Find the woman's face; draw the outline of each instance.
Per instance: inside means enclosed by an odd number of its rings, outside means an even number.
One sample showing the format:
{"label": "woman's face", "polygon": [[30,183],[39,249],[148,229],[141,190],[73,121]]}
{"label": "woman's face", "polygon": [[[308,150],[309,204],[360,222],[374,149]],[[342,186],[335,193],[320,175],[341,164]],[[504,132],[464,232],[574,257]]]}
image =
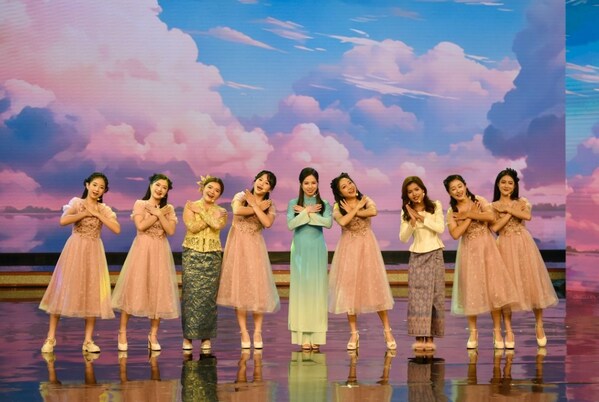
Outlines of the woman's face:
{"label": "woman's face", "polygon": [[86,188],[88,191],[87,198],[96,201],[104,195],[106,185],[104,179],[100,177],[96,177],[90,182],[85,184]]}
{"label": "woman's face", "polygon": [[222,188],[218,182],[213,181],[205,185],[202,191],[202,197],[204,201],[211,204],[217,201],[221,195]]}
{"label": "woman's face", "polygon": [[467,196],[467,186],[461,181],[457,179],[455,179],[449,183],[448,190],[449,195],[457,201],[465,200]]}
{"label": "woman's face", "polygon": [[418,204],[422,203],[424,197],[424,193],[423,188],[419,187],[417,183],[412,183],[407,186],[406,190],[409,200],[414,204]]}
{"label": "woman's face", "polygon": [[339,190],[343,198],[347,199],[348,198],[353,198],[357,197],[357,190],[355,185],[352,180],[345,178],[343,178],[339,181],[338,186]]}
{"label": "woman's face", "polygon": [[313,197],[316,193],[318,190],[318,182],[314,176],[310,175],[305,178],[304,179],[301,184],[302,190],[305,195],[309,197]]}
{"label": "woman's face", "polygon": [[500,179],[498,186],[500,192],[502,196],[509,197],[510,197],[513,192],[515,188],[515,183],[512,177],[508,175],[503,175]]}
{"label": "woman's face", "polygon": [[168,181],[164,179],[159,179],[151,184],[151,196],[156,200],[160,200],[166,196],[169,190],[168,189]]}
{"label": "woman's face", "polygon": [[268,193],[270,191],[271,187],[268,177],[268,173],[267,175],[266,173],[256,179],[254,183],[254,194],[257,195],[264,195]]}

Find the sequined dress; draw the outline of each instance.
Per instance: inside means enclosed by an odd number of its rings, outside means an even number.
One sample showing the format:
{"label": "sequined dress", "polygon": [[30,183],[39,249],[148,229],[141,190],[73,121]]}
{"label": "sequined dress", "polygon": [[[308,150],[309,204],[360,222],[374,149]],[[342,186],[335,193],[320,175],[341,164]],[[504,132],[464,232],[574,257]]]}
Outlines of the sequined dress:
{"label": "sequined dress", "polygon": [[[371,219],[355,216],[346,226],[342,227],[342,233],[336,248],[331,265],[329,280],[329,312],[336,314],[346,313],[355,314],[375,312],[392,309],[394,302],[389,284],[383,259],[378,243],[371,228]],[[334,208],[339,209],[336,203]]]}
{"label": "sequined dress", "polygon": [[[507,306],[512,307],[517,306],[519,298],[513,281],[505,265],[497,247],[496,242],[486,222],[473,220],[459,240],[455,264],[451,311],[455,314],[471,316],[502,308]],[[476,197],[484,210],[490,210],[490,205],[481,197]],[[446,213],[448,222],[453,213],[450,207]]]}
{"label": "sequined dress", "polygon": [[[71,236],[67,239],[39,307],[47,313],[73,317],[92,317],[113,318],[114,314],[110,304],[111,287],[105,252],[100,235],[103,224],[97,217],[89,216],[78,221],[73,224]],[[84,199],[74,198],[63,209],[63,216],[73,207],[77,213],[84,211]],[[98,210],[104,216],[110,218],[116,217],[115,213],[107,205],[99,203]]]}
{"label": "sequined dress", "polygon": [[[178,286],[173,256],[166,234],[159,221],[157,221],[145,231],[137,231],[137,235],[134,239],[115,286],[112,299],[112,305],[114,309],[126,312],[131,315],[153,319],[173,319],[179,317],[180,313]],[[144,209],[149,202],[145,200],[136,200],[131,219],[140,214],[145,219],[151,214]],[[169,221],[178,222],[173,206],[169,204],[163,207],[163,214]]]}
{"label": "sequined dress", "polygon": [[[254,312],[265,313],[277,311],[280,307],[279,298],[274,279],[265,242],[262,234],[263,226],[256,215],[243,216],[235,215],[225,245],[220,283],[216,304]],[[242,203],[244,194],[240,192],[234,198],[232,203]],[[275,215],[274,203],[268,210],[268,214]]]}
{"label": "sequined dress", "polygon": [[187,230],[183,243],[182,262],[182,321],[183,337],[187,339],[205,339],[217,337],[217,307],[216,300],[221,272],[222,252],[219,227],[224,226],[227,219],[226,210],[214,204],[207,206],[202,199],[195,203],[199,211],[193,214],[193,218],[185,222]]}
{"label": "sequined dress", "polygon": [[[544,262],[537,246],[522,220],[512,216],[499,232],[497,243],[499,250],[519,292],[519,306],[514,308],[529,311],[533,309],[542,309],[553,306],[559,302]],[[531,210],[531,204],[524,198],[510,201],[511,207],[520,208]],[[498,220],[506,214],[497,210],[498,202],[493,203]]]}

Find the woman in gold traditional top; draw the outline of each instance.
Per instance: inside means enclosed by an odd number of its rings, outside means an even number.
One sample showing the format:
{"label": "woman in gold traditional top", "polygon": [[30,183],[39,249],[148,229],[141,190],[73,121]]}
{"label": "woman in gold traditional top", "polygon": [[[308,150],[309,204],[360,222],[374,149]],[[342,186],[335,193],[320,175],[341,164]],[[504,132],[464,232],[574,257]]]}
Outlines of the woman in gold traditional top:
{"label": "woman in gold traditional top", "polygon": [[198,201],[186,203],[183,214],[183,219],[187,229],[186,235],[183,242],[182,265],[183,270],[182,281],[182,322],[184,342],[182,346],[184,350],[192,350],[192,339],[201,339],[201,350],[206,351],[211,349],[211,339],[215,337],[217,332],[217,310],[216,299],[218,290],[222,259],[222,249],[220,239],[220,231],[227,223],[227,211],[216,204],[224,189],[224,184],[220,178],[208,176],[198,182],[203,197]]}

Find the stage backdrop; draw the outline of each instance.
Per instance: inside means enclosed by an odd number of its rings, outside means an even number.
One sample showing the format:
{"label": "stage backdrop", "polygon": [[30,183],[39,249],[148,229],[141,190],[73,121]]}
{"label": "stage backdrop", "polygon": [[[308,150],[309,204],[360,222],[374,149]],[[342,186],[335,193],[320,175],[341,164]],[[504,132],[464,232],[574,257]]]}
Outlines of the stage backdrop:
{"label": "stage backdrop", "polygon": [[[341,172],[349,172],[362,192],[374,199],[381,213],[372,222],[383,250],[407,250],[398,240],[401,183],[408,174],[422,176],[431,197],[449,205],[442,181],[448,174],[461,173],[474,193],[491,199],[495,174],[509,166],[521,173],[521,193],[534,205],[531,231],[542,249],[566,248],[565,187],[565,4],[560,0],[358,1],[202,1],[108,0],[95,2],[0,0],[0,26],[0,252],[59,252],[71,229],[58,227],[59,210],[72,196],[81,196],[83,179],[94,171],[105,171],[111,182],[104,201],[117,210],[124,231],[118,236],[104,233],[106,251],[127,251],[135,234],[129,215],[134,202],[144,195],[150,174],[163,171],[175,181],[168,200],[180,209],[187,200],[198,198],[196,181],[204,174],[222,176],[226,187],[221,203],[227,206],[235,193],[251,186],[254,175],[261,169],[273,170],[279,179],[273,196],[278,212],[276,224],[264,233],[270,250],[289,250],[292,235],[284,222],[287,202],[298,194],[298,171],[309,165],[320,171],[322,196],[331,202],[330,180]],[[333,250],[340,230],[336,225],[326,233],[329,249]],[[595,136],[583,144],[585,155],[598,153]],[[171,243],[179,251],[185,228],[180,224]],[[588,168],[578,186],[595,186]],[[572,244],[589,247],[586,233]],[[448,249],[456,249],[456,242],[443,235]],[[572,161],[581,148],[569,150]],[[583,69],[571,63],[570,70]]]}

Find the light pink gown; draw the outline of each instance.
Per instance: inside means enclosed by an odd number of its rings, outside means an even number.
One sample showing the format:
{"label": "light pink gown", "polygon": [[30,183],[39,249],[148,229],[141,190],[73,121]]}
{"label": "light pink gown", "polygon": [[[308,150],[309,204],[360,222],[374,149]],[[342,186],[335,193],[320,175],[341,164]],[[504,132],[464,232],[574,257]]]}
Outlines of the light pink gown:
{"label": "light pink gown", "polygon": [[[91,317],[114,318],[114,314],[110,304],[110,281],[104,247],[100,235],[103,224],[97,217],[86,217],[73,224],[71,236],[67,240],[59,258],[48,286],[39,307],[47,313],[73,317]],[[63,209],[63,216],[72,207],[78,212],[84,211],[84,199],[74,198]],[[113,218],[117,216],[106,204],[98,204],[99,212],[107,218]]]}
{"label": "light pink gown", "polygon": [[[279,298],[274,279],[265,242],[262,234],[263,226],[256,215],[244,216],[234,215],[232,226],[228,234],[224,251],[220,284],[216,304],[253,312],[266,313],[277,311],[280,307]],[[232,203],[242,202],[244,193],[237,193]],[[275,208],[274,204],[268,209],[268,214],[275,215]]]}
{"label": "light pink gown", "polygon": [[[506,266],[512,277],[520,297],[518,309],[529,311],[533,309],[543,309],[558,304],[558,299],[540,252],[530,233],[522,220],[512,216],[499,233],[497,244]],[[511,202],[512,206],[531,210],[531,205],[524,197]],[[506,214],[495,210],[497,217],[500,218]],[[498,203],[491,204],[495,207]]]}
{"label": "light pink gown", "polygon": [[[140,317],[172,319],[180,316],[180,307],[178,285],[172,252],[164,230],[158,220],[151,227],[144,231],[138,230],[121,271],[113,292],[112,303],[113,308]],[[136,200],[132,215],[132,219],[137,215],[142,215],[145,220],[150,214],[145,210],[148,200]],[[177,222],[177,218],[173,206],[169,204],[162,208],[164,216],[170,221]]]}
{"label": "light pink gown", "polygon": [[346,313],[355,314],[375,312],[392,309],[394,302],[387,277],[385,267],[380,248],[372,230],[370,218],[363,218],[355,216],[346,226],[342,227],[342,233],[336,248],[331,266],[329,277],[329,312],[336,314]]}
{"label": "light pink gown", "polygon": [[[517,308],[519,298],[517,289],[510,274],[505,265],[497,247],[496,242],[486,222],[473,220],[460,238],[457,251],[452,294],[452,313],[470,316],[488,312],[505,307]],[[476,196],[483,209],[488,211],[492,208],[484,198]],[[447,212],[447,220],[454,213],[450,207]]]}

